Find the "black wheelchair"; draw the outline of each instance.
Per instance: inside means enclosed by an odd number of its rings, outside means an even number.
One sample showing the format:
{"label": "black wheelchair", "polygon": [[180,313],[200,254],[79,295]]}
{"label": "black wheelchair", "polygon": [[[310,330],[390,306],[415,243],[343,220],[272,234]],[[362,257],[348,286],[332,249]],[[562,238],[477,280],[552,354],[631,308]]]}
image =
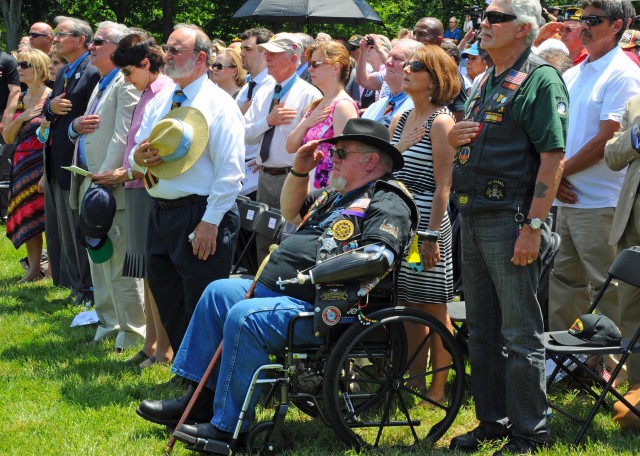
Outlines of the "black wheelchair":
{"label": "black wheelchair", "polygon": [[[348,446],[359,450],[369,450],[429,448],[446,432],[453,422],[462,404],[465,387],[465,364],[458,342],[442,323],[418,309],[395,305],[395,276],[384,280],[373,289],[364,302],[349,309],[322,337],[323,344],[310,346],[294,344],[297,322],[314,317],[314,312],[302,312],[290,322],[285,356],[273,357],[273,363],[262,366],[255,372],[244,402],[231,444],[203,441],[187,448],[219,454],[234,454],[242,422],[252,395],[263,389],[265,404],[274,404],[275,410],[271,420],[255,423],[244,439],[245,450],[253,454],[275,454],[293,449],[294,439],[285,422],[288,410],[292,405],[314,418],[319,417]],[[450,363],[434,370],[428,360],[428,345],[437,335],[450,356]],[[436,375],[446,376],[446,392],[443,398],[431,398],[425,393]]]}

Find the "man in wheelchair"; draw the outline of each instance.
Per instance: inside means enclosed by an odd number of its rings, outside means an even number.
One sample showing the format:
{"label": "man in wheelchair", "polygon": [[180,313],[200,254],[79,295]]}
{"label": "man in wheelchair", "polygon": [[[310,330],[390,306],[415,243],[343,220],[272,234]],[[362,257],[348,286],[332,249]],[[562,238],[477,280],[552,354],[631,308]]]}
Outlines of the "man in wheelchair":
{"label": "man in wheelchair", "polygon": [[[388,130],[372,120],[351,119],[340,136],[325,141],[336,145],[330,152],[333,162],[330,187],[309,192],[309,173],[323,156],[316,150],[321,141],[314,141],[300,147],[282,192],[281,205],[283,216],[299,226],[296,233],[285,239],[269,258],[249,298],[252,281],[239,279],[220,280],[210,284],[201,297],[172,367],[172,372],[192,382],[200,382],[218,346],[222,343],[221,359],[209,379],[190,416],[195,425],[185,424],[176,429],[175,437],[202,450],[201,441],[230,443],[255,369],[269,363],[269,355],[284,355],[289,321],[302,311],[316,312],[315,322],[305,319],[296,324],[296,344],[320,344],[322,331],[336,323],[347,309],[338,302],[353,303],[368,292],[401,259],[417,225],[418,213],[410,195],[395,181],[391,180],[391,172],[403,168],[402,154],[390,144]],[[193,386],[186,395],[177,399],[158,401],[144,400],[136,410],[141,417],[159,424],[176,426],[193,393]],[[238,440],[249,430],[259,394],[253,394]],[[282,279],[297,278],[283,288]]]}

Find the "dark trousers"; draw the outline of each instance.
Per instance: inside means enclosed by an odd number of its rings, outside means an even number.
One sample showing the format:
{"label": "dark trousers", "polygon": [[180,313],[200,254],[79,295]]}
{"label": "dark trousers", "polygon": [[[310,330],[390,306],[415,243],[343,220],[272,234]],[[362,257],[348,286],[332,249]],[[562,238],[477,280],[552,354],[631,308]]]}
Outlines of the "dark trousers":
{"label": "dark trousers", "polygon": [[147,240],[147,276],[151,290],[156,300],[158,310],[163,324],[166,329],[172,347],[175,353],[179,348],[197,303],[205,288],[213,281],[229,277],[239,228],[239,214],[235,206],[225,214],[219,226],[215,254],[202,261],[194,254],[188,237],[200,222],[207,205],[206,201],[197,201],[174,209],[163,209],[154,201],[151,208]]}

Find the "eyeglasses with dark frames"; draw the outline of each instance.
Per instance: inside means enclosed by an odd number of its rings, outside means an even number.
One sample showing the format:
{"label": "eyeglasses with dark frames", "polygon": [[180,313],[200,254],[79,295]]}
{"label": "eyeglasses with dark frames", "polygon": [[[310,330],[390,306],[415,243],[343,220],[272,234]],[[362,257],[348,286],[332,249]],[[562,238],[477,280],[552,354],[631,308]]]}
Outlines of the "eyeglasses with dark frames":
{"label": "eyeglasses with dark frames", "polygon": [[335,157],[339,158],[340,160],[344,160],[349,154],[356,153],[363,153],[359,151],[349,151],[345,149],[333,147],[330,147],[328,150],[329,154],[332,159]]}
{"label": "eyeglasses with dark frames", "polygon": [[122,67],[120,70],[125,77],[129,77],[131,74],[134,67],[134,65],[133,65],[126,67]]}
{"label": "eyeglasses with dark frames", "polygon": [[117,46],[117,43],[103,39],[99,38],[95,38],[88,44],[93,44],[96,46],[101,46],[105,44],[106,43],[116,44]]}
{"label": "eyeglasses with dark frames", "polygon": [[487,20],[489,24],[496,24],[509,22],[515,20],[517,16],[511,14],[495,11],[484,11],[482,16],[482,20]]}
{"label": "eyeglasses with dark frames", "polygon": [[32,68],[32,64],[30,62],[26,61],[19,61],[21,62],[17,62],[18,66],[22,69],[27,69]]}
{"label": "eyeglasses with dark frames", "polygon": [[234,68],[237,66],[235,65],[229,64],[215,63],[213,65],[212,63],[212,68],[216,70],[220,71],[227,68]]}
{"label": "eyeglasses with dark frames", "polygon": [[431,73],[429,69],[423,62],[419,61],[406,61],[403,66],[403,68],[409,68],[411,72],[425,71],[429,73]]}
{"label": "eyeglasses with dark frames", "polygon": [[165,53],[169,53],[175,56],[187,51],[196,52],[200,52],[200,50],[199,49],[191,48],[180,48],[173,46],[169,46],[165,44],[161,46],[163,50]]}
{"label": "eyeglasses with dark frames", "polygon": [[72,36],[76,37],[79,36],[79,33],[75,32],[60,32],[56,31],[55,33],[54,31],[54,38],[60,36],[62,37],[67,36]]}
{"label": "eyeglasses with dark frames", "polygon": [[35,39],[39,37],[43,37],[50,36],[47,34],[33,32],[31,32],[27,34],[30,38]]}
{"label": "eyeglasses with dark frames", "polygon": [[579,23],[581,24],[585,23],[589,26],[595,26],[601,24],[606,19],[613,20],[611,21],[617,20],[614,18],[609,16],[589,15],[587,16],[583,16],[579,19]]}

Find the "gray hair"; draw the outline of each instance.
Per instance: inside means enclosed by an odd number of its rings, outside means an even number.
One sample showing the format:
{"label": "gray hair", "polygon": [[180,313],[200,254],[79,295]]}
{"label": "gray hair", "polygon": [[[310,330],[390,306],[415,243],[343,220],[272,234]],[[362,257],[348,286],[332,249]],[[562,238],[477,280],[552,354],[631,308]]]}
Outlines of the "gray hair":
{"label": "gray hair", "polygon": [[540,52],[538,56],[544,60],[559,71],[561,74],[573,67],[573,63],[572,59],[561,50],[557,49],[547,49]]}
{"label": "gray hair", "polygon": [[123,24],[116,23],[111,21],[104,21],[99,23],[96,30],[104,29],[107,33],[108,37],[114,44],[118,44],[123,38],[131,33],[130,29]]}
{"label": "gray hair", "polygon": [[360,152],[362,152],[362,155],[359,160],[359,163],[364,163],[366,160],[366,155],[371,154],[376,154],[380,157],[379,162],[380,164],[387,173],[391,173],[393,170],[393,162],[392,158],[388,155],[382,152],[377,148],[373,146],[363,143],[359,143]]}
{"label": "gray hair", "polygon": [[614,21],[622,18],[623,24],[619,32],[615,36],[616,42],[619,41],[627,28],[628,24],[630,18],[635,16],[635,11],[630,1],[628,0],[583,0],[581,6],[583,10],[589,6],[603,10],[605,16],[608,16],[609,20]]}
{"label": "gray hair", "polygon": [[397,41],[394,47],[402,52],[405,57],[405,60],[410,60],[416,49],[420,46],[422,46],[422,43],[418,41],[413,39],[404,38]]}
{"label": "gray hair", "polygon": [[515,25],[525,25],[529,24],[531,28],[526,38],[528,43],[532,44],[538,34],[539,26],[542,10],[542,8],[539,0],[512,0],[511,4],[513,13],[516,16]]}
{"label": "gray hair", "polygon": [[69,22],[70,24],[69,31],[77,36],[84,36],[85,40],[84,45],[86,48],[93,39],[93,30],[88,23],[80,19],[75,18],[71,17],[62,16],[58,16],[54,18],[54,22],[58,25],[62,22]]}
{"label": "gray hair", "polygon": [[195,31],[195,39],[194,50],[205,52],[206,56],[206,60],[208,63],[211,59],[213,54],[212,51],[212,43],[210,39],[206,33],[199,27],[197,25],[184,23],[179,23],[174,26],[174,30],[183,29],[189,29]]}

